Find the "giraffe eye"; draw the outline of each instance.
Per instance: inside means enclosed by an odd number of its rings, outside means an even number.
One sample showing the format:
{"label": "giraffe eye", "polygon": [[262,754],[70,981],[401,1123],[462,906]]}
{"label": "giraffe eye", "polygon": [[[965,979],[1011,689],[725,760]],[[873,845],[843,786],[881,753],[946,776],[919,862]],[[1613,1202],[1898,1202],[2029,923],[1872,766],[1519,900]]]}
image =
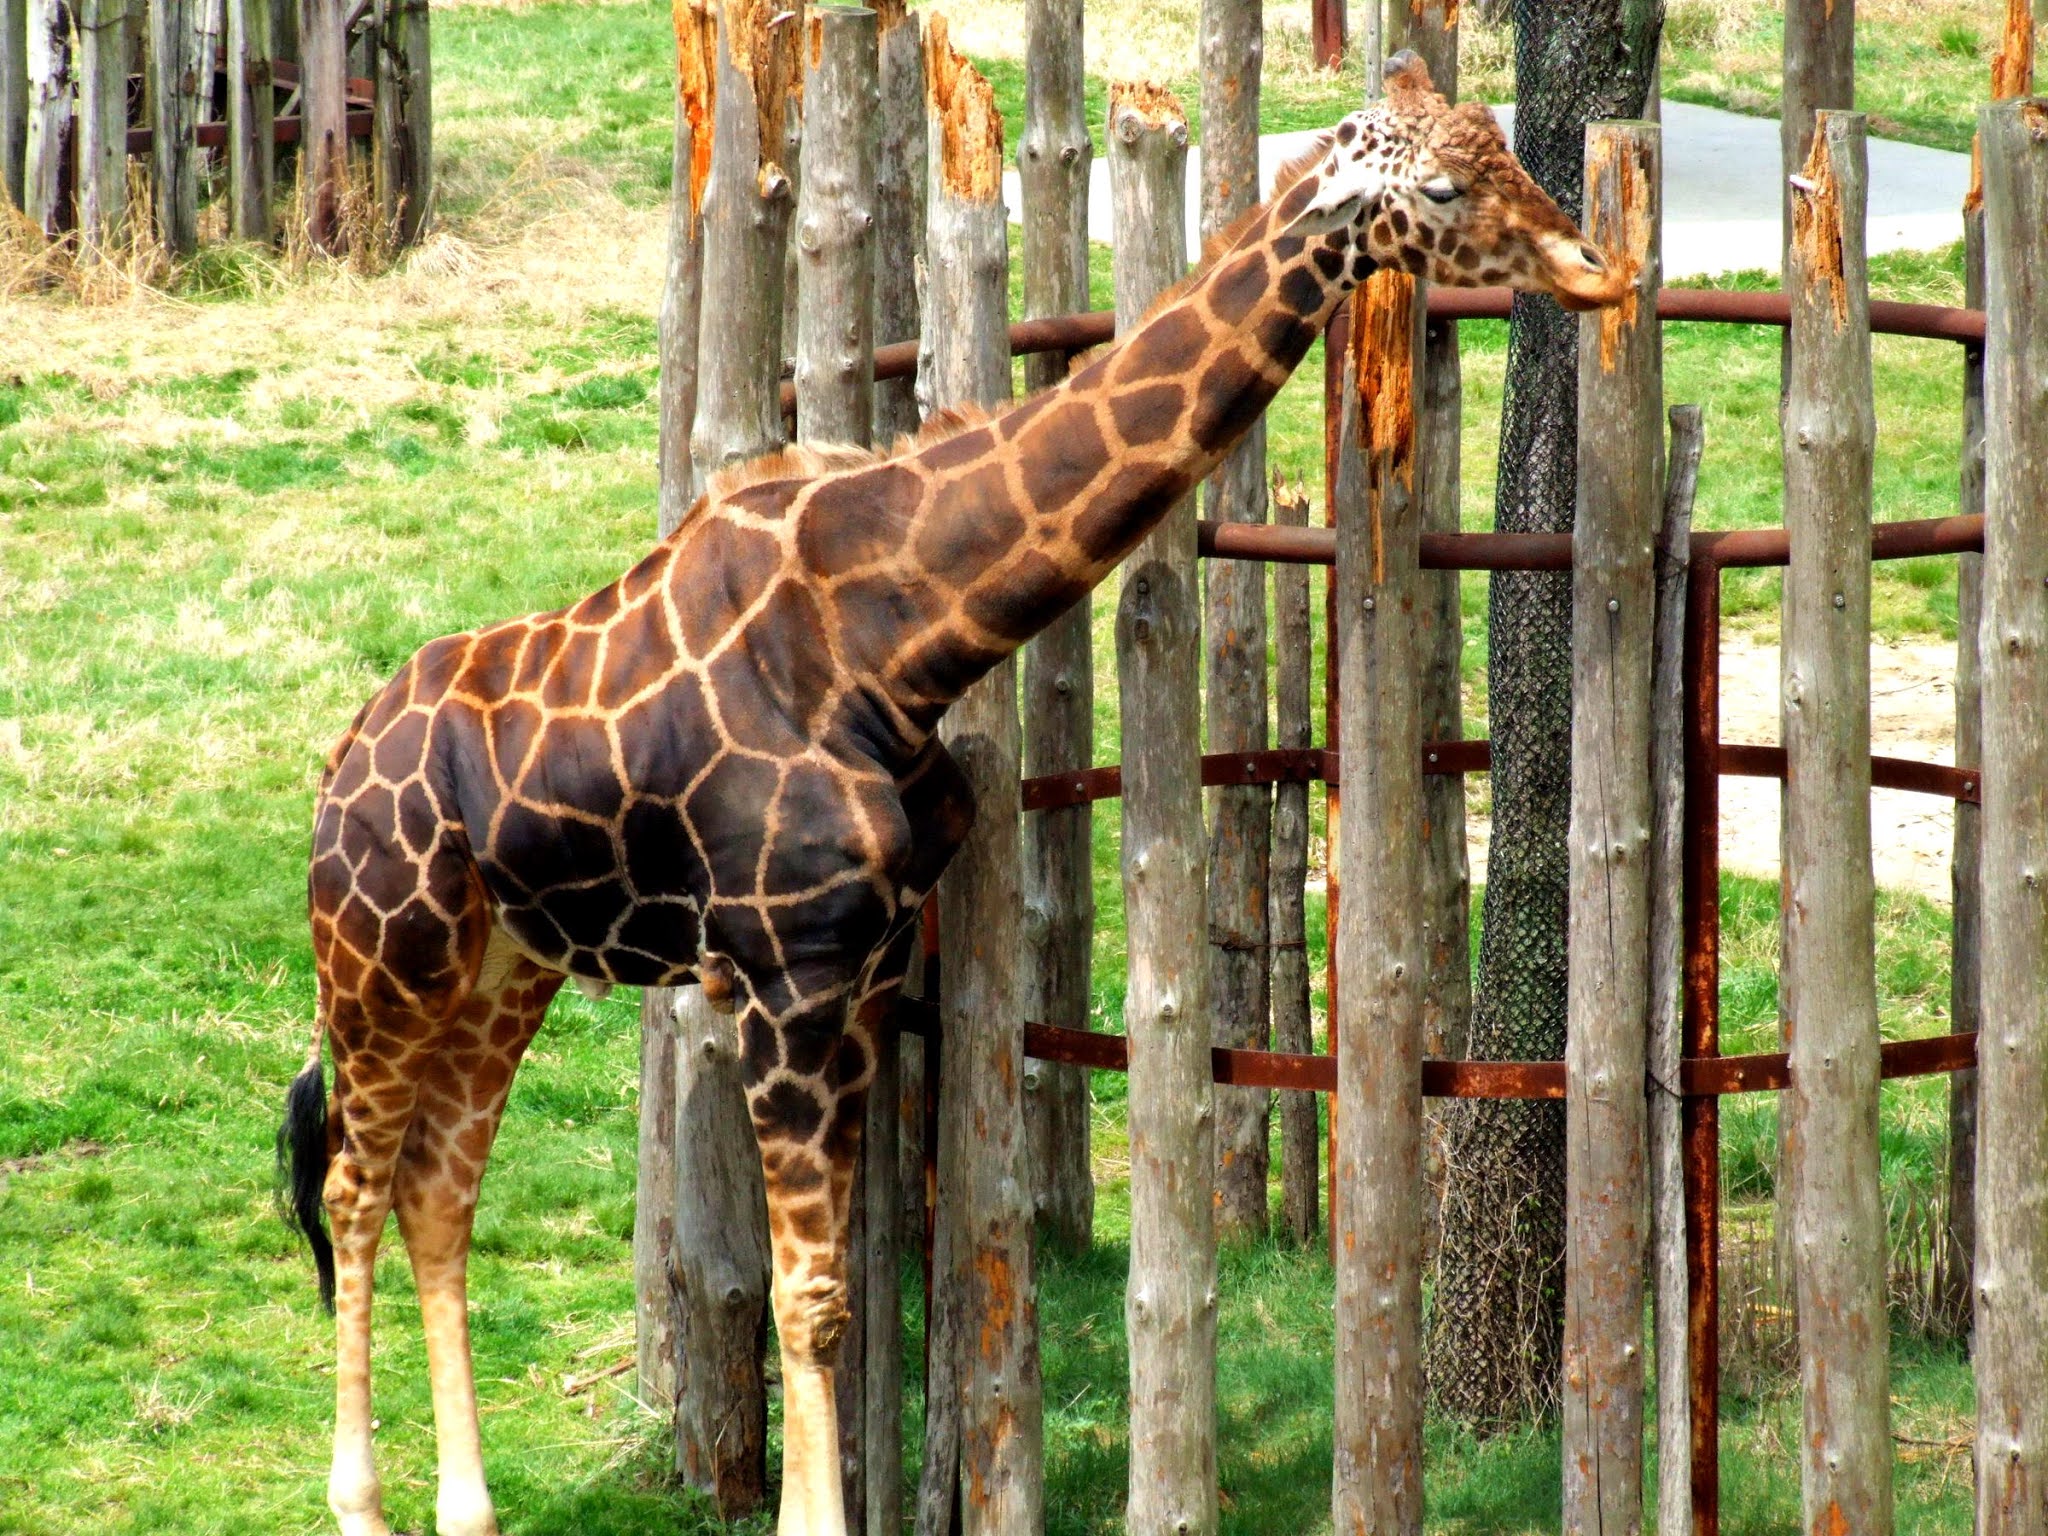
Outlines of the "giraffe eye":
{"label": "giraffe eye", "polygon": [[1450,203],[1462,195],[1462,190],[1454,184],[1448,176],[1441,176],[1421,185],[1420,189],[1424,196],[1434,203],[1441,205]]}

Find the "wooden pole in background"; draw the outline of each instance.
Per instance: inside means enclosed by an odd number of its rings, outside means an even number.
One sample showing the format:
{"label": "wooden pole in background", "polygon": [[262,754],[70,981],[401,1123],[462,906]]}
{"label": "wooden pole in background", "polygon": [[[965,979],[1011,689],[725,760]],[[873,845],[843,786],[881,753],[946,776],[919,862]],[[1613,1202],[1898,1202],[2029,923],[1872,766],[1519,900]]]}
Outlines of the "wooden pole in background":
{"label": "wooden pole in background", "polygon": [[432,213],[432,78],[429,0],[382,0],[376,31],[372,160],[374,184],[381,216],[399,248],[417,243]]}
{"label": "wooden pole in background", "polygon": [[27,24],[27,0],[0,0],[0,195],[17,208],[22,205],[28,107]]}
{"label": "wooden pole in background", "polygon": [[[875,12],[833,3],[810,11],[804,92],[806,164],[797,199],[792,245],[797,257],[794,381],[799,441],[866,445],[873,411],[873,246],[878,55]],[[849,1531],[862,1532],[868,1524],[868,1444],[879,1433],[897,1450],[885,1486],[900,1486],[900,1402],[877,1423],[869,1421],[869,1372],[876,1356],[900,1356],[900,1325],[871,1340],[869,1294],[878,1283],[897,1295],[895,1221],[869,1232],[866,1196],[871,1151],[863,1144],[849,1207],[846,1276],[848,1317],[834,1378],[839,1430],[844,1513]],[[893,1144],[887,1176],[895,1175]]]}
{"label": "wooden pole in background", "polygon": [[86,263],[102,258],[122,236],[127,212],[128,187],[126,150],[129,0],[80,0],[77,133],[79,255]]}
{"label": "wooden pole in background", "polygon": [[273,237],[272,208],[276,151],[274,140],[274,93],[272,82],[271,12],[268,0],[227,0],[227,63],[229,159],[229,216],[231,233],[239,239],[268,244]]}
{"label": "wooden pole in background", "polygon": [[1804,1528],[1885,1535],[1892,1527],[1885,1213],[1878,1162],[1879,1073],[1869,801],[1870,536],[1875,428],[1864,245],[1867,174],[1863,117],[1823,111],[1795,193],[1789,266],[1791,363],[1784,419],[1784,505],[1792,556],[1785,584],[1783,633],[1784,725],[1787,758],[1782,993],[1790,1035],[1791,1081],[1780,1103],[1794,1224],[1804,1422],[1802,1445]]}
{"label": "wooden pole in background", "polygon": [[[313,249],[329,252],[339,250],[341,202],[347,167],[346,109],[347,41],[344,30],[350,0],[299,0],[300,67],[301,71],[300,216],[306,239]],[[195,0],[179,0],[189,6]]]}
{"label": "wooden pole in background", "polygon": [[49,238],[61,234],[71,223],[71,210],[65,206],[72,127],[70,13],[64,0],[28,0],[27,31],[28,106],[22,206],[27,217]]}
{"label": "wooden pole in background", "polygon": [[[1264,1049],[1270,1029],[1269,868],[1273,793],[1267,784],[1244,784],[1214,790],[1208,852],[1209,1012],[1213,1044]],[[1202,0],[1199,43],[1202,93],[1201,230],[1205,240],[1216,236],[1259,200],[1258,138],[1263,30],[1259,0]],[[1205,567],[1206,710],[1208,751],[1262,753],[1268,742],[1265,573],[1255,561],[1219,561]],[[1268,1189],[1271,1091],[1226,1086],[1216,1090],[1217,1226],[1220,1241],[1262,1240],[1270,1229]],[[1266,522],[1266,425],[1261,415],[1208,482],[1206,516],[1214,522]]]}
{"label": "wooden pole in background", "polygon": [[[1200,621],[1194,505],[1191,495],[1160,521],[1124,565],[1116,624],[1123,767],[1123,879],[1127,929],[1131,1254],[1125,1310],[1130,1354],[1130,1472],[1126,1523],[1133,1536],[1213,1536],[1218,1520],[1216,1418],[1216,1242],[1213,1203],[1214,1120],[1210,1056],[1199,722]],[[1111,86],[1106,135],[1114,218],[1117,329],[1129,330],[1186,269],[1184,193],[1187,122],[1178,100],[1156,86],[1118,82]]]}
{"label": "wooden pole in background", "polygon": [[[1269,876],[1272,951],[1271,988],[1273,1048],[1304,1055],[1315,1051],[1306,940],[1306,884],[1310,827],[1308,782],[1298,781],[1276,785]],[[1312,748],[1311,677],[1312,648],[1309,569],[1306,565],[1274,564],[1273,573],[1276,745],[1285,751]],[[1317,1094],[1285,1091],[1279,1095],[1282,1231],[1291,1243],[1307,1247],[1320,1237],[1319,1192],[1321,1153]],[[1280,525],[1307,526],[1310,502],[1305,488],[1276,481],[1273,490],[1274,521]]]}
{"label": "wooden pole in background", "polygon": [[1697,404],[1670,407],[1670,446],[1662,526],[1658,535],[1650,765],[1653,807],[1650,859],[1648,1085],[1651,1264],[1654,1305],[1658,1468],[1657,1536],[1692,1536],[1689,1317],[1681,1064],[1683,1054],[1683,923],[1685,740],[1686,725],[1684,660],[1691,524],[1703,439],[1703,413]]}
{"label": "wooden pole in background", "polygon": [[[1017,155],[1022,199],[1023,300],[1026,319],[1089,309],[1087,199],[1092,148],[1086,119],[1082,0],[1030,0],[1027,5],[1025,126]],[[1027,1019],[1077,1030],[1091,1027],[1091,963],[1095,921],[1091,804],[1085,803],[1033,813],[1024,826]],[[1094,1192],[1090,1155],[1090,1076],[1084,1067],[1031,1061],[1024,1068],[1028,1169],[1039,1232],[1072,1253],[1086,1250],[1093,1237]],[[1092,764],[1094,720],[1092,597],[1085,597],[1028,644],[1024,657],[1025,774],[1032,777],[1086,770]],[[1065,378],[1066,354],[1040,353],[1025,358],[1025,382],[1034,393]]]}
{"label": "wooden pole in background", "polygon": [[1422,1523],[1422,992],[1421,749],[1416,617],[1421,507],[1416,492],[1417,424],[1413,395],[1425,313],[1418,283],[1407,274],[1381,269],[1354,295],[1339,464],[1334,582],[1345,802],[1337,859],[1346,882],[1332,942],[1344,1005],[1333,1026],[1338,1063],[1331,1198],[1336,1296],[1333,1512],[1335,1529],[1416,1536]]}
{"label": "wooden pole in background", "polygon": [[[960,1536],[1037,1536],[1043,1529],[1043,1446],[1030,1202],[1022,1162],[1025,1146],[1022,1096],[1021,742],[1015,656],[1001,662],[946,712],[941,734],[976,798],[975,824],[940,881],[943,1057],[933,1307],[936,1313],[928,1428],[957,1402]],[[926,30],[925,67],[932,132],[926,283],[918,389],[926,413],[957,406],[1002,404],[1010,399],[1007,224],[1001,193],[1004,130],[988,83],[949,42],[944,17],[934,14]],[[939,1532],[947,1468],[937,1456],[920,1491],[919,1530]]]}
{"label": "wooden pole in background", "polygon": [[1987,331],[1984,370],[1986,548],[1983,571],[1982,969],[1997,982],[1982,993],[1978,1063],[1979,1148],[1976,1269],[1977,1529],[1979,1536],[2020,1536],[2048,1529],[2048,875],[2048,693],[2048,528],[2039,500],[2048,476],[2048,226],[2048,100],[2036,98],[1985,107],[1978,116],[1984,181]]}
{"label": "wooden pole in background", "polygon": [[1342,66],[1346,43],[1346,0],[1311,0],[1311,33],[1312,57],[1318,67],[1333,70]]}
{"label": "wooden pole in background", "polygon": [[1572,640],[1573,763],[1569,853],[1566,1220],[1568,1228],[1562,1385],[1563,1518],[1568,1531],[1637,1531],[1643,1511],[1643,1257],[1647,1235],[1645,1057],[1650,1011],[1651,691],[1655,598],[1654,545],[1663,491],[1659,206],[1662,143],[1656,124],[1602,121],[1586,129],[1586,231],[1591,242],[1635,274],[1630,299],[1580,320],[1577,481]]}

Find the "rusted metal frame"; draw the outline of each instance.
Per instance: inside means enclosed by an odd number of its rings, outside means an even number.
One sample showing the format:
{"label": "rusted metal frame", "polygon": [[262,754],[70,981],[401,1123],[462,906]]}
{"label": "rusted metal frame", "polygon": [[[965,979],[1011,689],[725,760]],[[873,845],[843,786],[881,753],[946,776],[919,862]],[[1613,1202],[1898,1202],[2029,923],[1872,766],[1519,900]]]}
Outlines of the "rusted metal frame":
{"label": "rusted metal frame", "polygon": [[[196,124],[193,141],[198,147],[218,149],[228,146],[229,125],[225,121]],[[297,116],[275,118],[273,128],[273,140],[276,145],[297,144],[302,136],[302,119]],[[144,127],[128,129],[125,136],[126,152],[132,156],[151,154],[155,130]],[[368,139],[372,133],[374,113],[366,110],[351,110],[346,116],[347,132],[350,139]]]}
{"label": "rusted metal frame", "polygon": [[[1978,770],[1884,756],[1871,756],[1872,786],[1935,795],[1971,804],[1980,803]],[[1726,776],[1786,778],[1786,749],[1782,746],[1721,743],[1717,754],[1718,772]]]}

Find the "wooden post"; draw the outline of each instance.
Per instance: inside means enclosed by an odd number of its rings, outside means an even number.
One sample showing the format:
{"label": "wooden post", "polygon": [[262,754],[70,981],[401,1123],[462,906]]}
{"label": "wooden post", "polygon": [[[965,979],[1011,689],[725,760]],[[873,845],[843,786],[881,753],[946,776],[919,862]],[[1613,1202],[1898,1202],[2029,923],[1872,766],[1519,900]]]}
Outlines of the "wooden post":
{"label": "wooden post", "polygon": [[1334,70],[1342,66],[1346,43],[1346,0],[1311,0],[1311,32],[1312,56],[1317,67]]}
{"label": "wooden post", "polygon": [[0,0],[0,196],[17,209],[22,204],[28,108],[27,21],[27,0]]}
{"label": "wooden post", "polygon": [[273,236],[272,207],[275,158],[272,72],[271,15],[268,0],[227,0],[227,51],[230,229],[235,238],[267,244]]}
{"label": "wooden post", "polygon": [[[1273,1044],[1276,1050],[1306,1054],[1314,1051],[1310,982],[1306,949],[1306,884],[1309,834],[1309,783],[1299,780],[1276,785],[1269,878],[1272,952],[1271,993]],[[1277,747],[1287,751],[1312,748],[1310,584],[1306,565],[1273,565]],[[1321,1154],[1317,1094],[1285,1091],[1280,1095],[1282,1230],[1291,1242],[1305,1247],[1320,1235],[1319,1184]],[[1272,491],[1276,523],[1305,527],[1310,512],[1306,489],[1276,480]]]}
{"label": "wooden post", "polygon": [[1805,1529],[1889,1533],[1892,1520],[1885,1214],[1878,1167],[1879,1072],[1869,808],[1870,539],[1874,417],[1863,238],[1867,179],[1862,116],[1824,111],[1795,194],[1790,262],[1791,370],[1784,417],[1785,513],[1791,548],[1783,621],[1786,802],[1783,998],[1790,1035],[1791,1081],[1781,1100],[1794,1223],[1805,1434],[1801,1437]]}
{"label": "wooden post", "polygon": [[[299,25],[301,56],[300,114],[302,129],[299,152],[301,221],[306,240],[314,250],[337,251],[341,242],[340,209],[347,168],[346,107],[347,51],[345,24],[350,8],[349,0],[300,0]],[[181,0],[190,7],[196,0]]]}
{"label": "wooden post", "polygon": [[1337,1078],[1332,1185],[1336,1303],[1333,1512],[1335,1529],[1415,1536],[1422,1522],[1421,1222],[1422,1214],[1422,981],[1421,748],[1417,655],[1418,570],[1421,509],[1416,493],[1417,422],[1413,403],[1425,308],[1419,285],[1406,274],[1382,269],[1354,297],[1339,461],[1335,587],[1345,802],[1338,855],[1346,886],[1332,939],[1344,1007],[1335,1020]]}
{"label": "wooden post", "polygon": [[[947,1469],[931,1426],[956,1411],[961,1536],[1036,1536],[1043,1528],[1043,1449],[1030,1203],[1021,1163],[1025,1144],[1022,1099],[1021,745],[1015,657],[1000,663],[949,710],[940,727],[948,748],[974,792],[977,819],[940,885],[943,1055],[933,1307],[938,1312],[927,1413],[929,1465],[920,1496],[919,1531],[938,1531]],[[925,68],[932,140],[926,287],[918,388],[925,410],[1006,402],[1012,393],[1007,331],[1007,224],[1001,198],[1003,131],[988,82],[950,44],[944,17],[934,13],[926,29]]]}
{"label": "wooden post", "polygon": [[678,49],[678,86],[672,157],[672,188],[667,265],[659,322],[660,380],[658,439],[660,522],[664,535],[678,526],[698,492],[690,447],[698,395],[698,335],[703,273],[703,202],[712,149],[713,74],[716,67],[716,13],[705,0],[674,0],[673,17]]}
{"label": "wooden post", "polygon": [[[1026,10],[1026,118],[1018,155],[1022,200],[1023,294],[1026,317],[1061,315],[1088,309],[1087,193],[1092,152],[1084,102],[1083,0],[1030,0]],[[1094,931],[1092,807],[1086,803],[1037,812],[1025,821],[1025,900],[1028,1018],[1073,1030],[1091,1027],[1090,969]],[[1090,1155],[1090,1078],[1082,1067],[1031,1061],[1025,1067],[1027,1166],[1039,1231],[1070,1252],[1084,1251],[1092,1240],[1094,1193]],[[1091,766],[1094,722],[1091,597],[1085,597],[1028,645],[1024,660],[1026,776],[1079,772]],[[1033,392],[1058,383],[1067,373],[1064,353],[1027,356],[1024,379]]]}
{"label": "wooden post", "polygon": [[374,186],[380,214],[396,245],[402,248],[417,242],[432,213],[432,80],[429,0],[381,0],[376,30],[372,159]]}
{"label": "wooden post", "polygon": [[1650,859],[1648,1086],[1649,1096],[1649,1174],[1657,1397],[1658,1491],[1657,1536],[1691,1536],[1689,1304],[1684,1166],[1683,1100],[1679,1093],[1683,1044],[1682,989],[1685,757],[1685,636],[1692,512],[1703,442],[1703,413],[1697,405],[1670,408],[1671,437],[1662,525],[1658,536],[1650,759],[1653,808]]}
{"label": "wooden post", "polygon": [[[1209,939],[1209,1013],[1214,1045],[1263,1048],[1271,1025],[1267,892],[1273,792],[1261,783],[1214,790],[1208,854]],[[1259,199],[1258,147],[1262,21],[1259,0],[1203,0],[1200,27],[1202,109],[1201,230],[1205,240],[1220,233]],[[1262,753],[1268,743],[1265,573],[1254,561],[1220,561],[1205,569],[1207,749],[1216,752]],[[1269,1230],[1268,1189],[1271,1093],[1265,1089],[1227,1087],[1216,1090],[1217,1224],[1219,1239],[1238,1242],[1263,1238]],[[1207,483],[1207,517],[1218,522],[1263,523],[1266,519],[1266,434],[1261,416]]]}
{"label": "wooden post", "polygon": [[1660,134],[1654,123],[1602,121],[1586,129],[1586,227],[1590,241],[1636,273],[1630,298],[1580,321],[1578,503],[1574,548],[1572,697],[1574,748],[1569,856],[1566,1222],[1573,1236],[1567,1258],[1562,1401],[1564,1526],[1568,1530],[1629,1531],[1640,1527],[1643,1499],[1643,1257],[1647,1235],[1645,1053],[1650,1010],[1651,690],[1655,595],[1653,551],[1663,489],[1661,330],[1658,323]]}
{"label": "wooden post", "polygon": [[267,0],[270,16],[270,33],[274,59],[295,59],[299,57],[298,22],[298,0]]}
{"label": "wooden post", "polygon": [[[867,444],[873,409],[873,247],[878,54],[875,12],[833,3],[810,11],[804,94],[807,146],[790,245],[797,255],[794,373],[798,439],[816,443]],[[862,1532],[868,1524],[870,1441],[884,1436],[896,1454],[874,1458],[884,1468],[901,1465],[901,1403],[871,1422],[868,1375],[875,1357],[900,1354],[900,1324],[871,1339],[869,1295],[878,1283],[897,1294],[895,1222],[870,1233],[865,1193],[873,1162],[864,1144],[850,1203],[846,1284],[849,1318],[835,1375],[845,1517],[849,1531]],[[900,1485],[900,1470],[884,1473],[885,1492]],[[892,1144],[887,1177],[896,1173]]]}
{"label": "wooden post", "polygon": [[[1781,169],[1786,179],[1801,173],[1809,154],[1815,131],[1815,112],[1822,110],[1848,110],[1853,107],[1855,6],[1835,0],[1785,0],[1782,41]],[[1793,235],[1794,203],[1789,184],[1782,200],[1781,237],[1786,282],[1790,281],[1789,265]]]}
{"label": "wooden post", "polygon": [[[1190,496],[1155,527],[1125,564],[1116,625],[1123,758],[1123,876],[1129,965],[1125,1023],[1129,1041],[1131,1252],[1126,1308],[1130,1356],[1130,1476],[1126,1523],[1133,1536],[1212,1536],[1218,1521],[1216,1461],[1216,1244],[1212,1192],[1214,1131],[1209,1029],[1199,714],[1200,629],[1194,499]],[[1187,123],[1178,100],[1155,85],[1118,82],[1111,85],[1106,137],[1114,215],[1115,301],[1118,330],[1128,330],[1186,269],[1184,188]]]}
{"label": "wooden post", "polygon": [[2048,526],[2040,514],[2040,489],[2048,480],[2048,306],[2041,289],[2048,258],[2048,100],[2034,98],[1986,107],[1980,113],[1986,228],[1985,476],[1986,538],[1983,583],[1982,971],[1998,981],[1982,993],[1979,1056],[1979,1148],[1976,1272],[1977,1526],[1978,1536],[2018,1536],[2048,1528],[2048,1021],[2048,777],[2037,770],[2048,755]]}
{"label": "wooden post", "polygon": [[80,0],[78,31],[80,49],[77,132],[79,254],[82,261],[100,260],[122,236],[126,218],[128,189],[126,149],[129,0]]}
{"label": "wooden post", "polygon": [[46,237],[57,237],[71,224],[71,210],[65,206],[72,123],[71,84],[70,12],[64,0],[28,0],[27,25],[28,105],[22,210]]}

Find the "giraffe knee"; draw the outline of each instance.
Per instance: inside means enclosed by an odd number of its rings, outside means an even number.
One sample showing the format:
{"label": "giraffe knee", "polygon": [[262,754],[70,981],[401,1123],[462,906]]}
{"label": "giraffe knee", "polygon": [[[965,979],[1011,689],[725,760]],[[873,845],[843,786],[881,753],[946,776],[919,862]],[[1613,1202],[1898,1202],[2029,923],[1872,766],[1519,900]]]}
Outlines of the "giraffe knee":
{"label": "giraffe knee", "polygon": [[787,1291],[777,1317],[782,1347],[792,1360],[825,1369],[833,1368],[851,1320],[844,1283],[836,1277],[809,1279]]}

